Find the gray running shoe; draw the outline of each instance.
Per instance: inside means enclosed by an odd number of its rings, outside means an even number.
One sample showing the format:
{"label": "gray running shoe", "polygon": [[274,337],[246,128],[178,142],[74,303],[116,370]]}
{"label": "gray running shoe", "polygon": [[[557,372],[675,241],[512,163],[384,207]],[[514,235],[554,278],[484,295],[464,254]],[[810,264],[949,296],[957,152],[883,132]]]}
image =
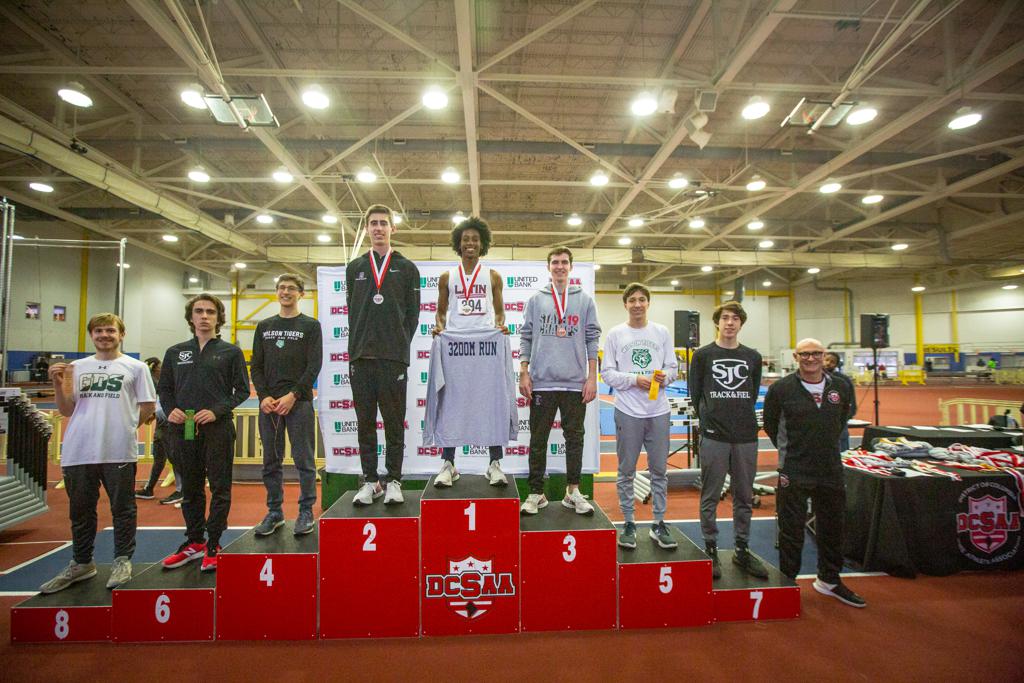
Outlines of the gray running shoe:
{"label": "gray running shoe", "polygon": [[656,523],[650,528],[649,535],[661,548],[668,549],[676,549],[678,544],[672,537],[666,524],[662,521]]}
{"label": "gray running shoe", "polygon": [[627,522],[624,527],[623,531],[618,535],[617,544],[623,548],[634,549],[636,548],[636,526],[634,522]]}
{"label": "gray running shoe", "polygon": [[713,579],[720,579],[722,575],[720,562],[717,551],[717,546],[709,543],[706,546],[705,553],[712,559],[712,567]]}
{"label": "gray running shoe", "polygon": [[311,510],[301,509],[295,522],[293,534],[297,536],[311,533],[315,528],[314,518]]}
{"label": "gray running shoe", "polygon": [[120,556],[115,559],[111,569],[110,576],[106,584],[107,589],[116,588],[128,582],[132,577],[132,565],[130,559],[125,556]]}
{"label": "gray running shoe", "polygon": [[41,593],[46,594],[55,593],[65,589],[74,583],[91,578],[97,574],[97,569],[95,563],[91,561],[85,564],[79,564],[72,560],[68,566],[59,574],[49,581],[43,584],[40,588]]}
{"label": "gray running shoe", "polygon": [[281,512],[271,511],[265,517],[260,524],[254,528],[254,533],[259,536],[266,536],[271,534],[286,523]]}
{"label": "gray running shoe", "polygon": [[757,578],[767,579],[769,575],[767,568],[761,560],[750,552],[746,547],[741,546],[737,546],[732,561],[746,573]]}

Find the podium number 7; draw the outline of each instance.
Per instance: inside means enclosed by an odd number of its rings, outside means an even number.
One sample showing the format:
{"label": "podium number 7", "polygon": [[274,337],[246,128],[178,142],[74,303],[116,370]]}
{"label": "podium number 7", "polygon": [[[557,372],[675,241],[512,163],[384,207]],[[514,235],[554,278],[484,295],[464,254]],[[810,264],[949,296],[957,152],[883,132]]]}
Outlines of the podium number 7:
{"label": "podium number 7", "polygon": [[752,618],[756,621],[759,617],[759,611],[764,595],[763,591],[755,590],[756,591],[751,591],[749,596],[754,602],[752,614]]}

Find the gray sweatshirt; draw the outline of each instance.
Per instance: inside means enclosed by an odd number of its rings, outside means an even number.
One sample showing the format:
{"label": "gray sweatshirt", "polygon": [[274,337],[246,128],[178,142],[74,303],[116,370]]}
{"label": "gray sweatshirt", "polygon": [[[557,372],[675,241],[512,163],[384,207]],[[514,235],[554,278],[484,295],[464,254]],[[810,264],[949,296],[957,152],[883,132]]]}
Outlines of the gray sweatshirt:
{"label": "gray sweatshirt", "polygon": [[[565,390],[582,391],[588,375],[588,360],[597,358],[599,340],[601,332],[594,300],[578,286],[569,286],[564,320],[559,323],[552,293],[552,286],[550,282],[528,300],[525,310],[520,342],[520,361],[529,361],[529,373],[534,390]],[[565,336],[558,336],[559,327],[565,328]]]}

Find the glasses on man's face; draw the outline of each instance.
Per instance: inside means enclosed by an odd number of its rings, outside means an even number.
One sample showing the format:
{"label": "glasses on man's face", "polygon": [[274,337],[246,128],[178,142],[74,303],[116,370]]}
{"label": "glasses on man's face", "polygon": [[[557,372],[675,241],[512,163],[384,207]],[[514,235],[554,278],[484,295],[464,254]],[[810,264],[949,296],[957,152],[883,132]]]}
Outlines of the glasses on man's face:
{"label": "glasses on man's face", "polygon": [[298,292],[299,288],[295,286],[291,285],[282,285],[277,287],[277,291],[284,292]]}
{"label": "glasses on man's face", "polygon": [[824,353],[823,351],[806,351],[802,352],[797,352],[798,357],[802,359],[809,359],[814,358],[819,359],[823,357]]}

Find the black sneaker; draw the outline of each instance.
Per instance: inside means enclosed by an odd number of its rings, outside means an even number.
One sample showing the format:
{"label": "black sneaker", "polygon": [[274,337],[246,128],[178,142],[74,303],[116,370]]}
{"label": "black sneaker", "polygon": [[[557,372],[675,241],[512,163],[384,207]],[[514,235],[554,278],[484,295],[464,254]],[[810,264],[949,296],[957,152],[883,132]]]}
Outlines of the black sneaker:
{"label": "black sneaker", "polygon": [[853,607],[860,608],[866,607],[866,601],[846,586],[840,581],[831,587],[820,579],[816,579],[813,584],[814,589],[821,594],[833,597],[845,604]]}
{"label": "black sneaker", "polygon": [[296,536],[308,534],[314,531],[315,527],[315,524],[312,512],[313,511],[304,509],[299,511],[299,513],[294,525],[293,534]]}
{"label": "black sneaker", "polygon": [[160,500],[160,504],[165,505],[173,505],[179,503],[183,500],[183,496],[181,492],[176,491],[168,496]]}
{"label": "black sneaker", "polygon": [[135,491],[135,498],[140,499],[150,500],[155,497],[152,489],[145,487],[143,487]]}
{"label": "black sneaker", "polygon": [[630,549],[636,549],[636,526],[634,522],[626,522],[623,531],[618,535],[617,544],[622,547]]}
{"label": "black sneaker", "polygon": [[717,551],[717,547],[714,545],[706,544],[705,553],[712,559],[712,569],[713,579],[720,579],[722,574],[720,562]]}
{"label": "black sneaker", "polygon": [[281,512],[273,511],[267,513],[264,519],[254,529],[254,533],[259,536],[266,536],[271,534],[286,523]]}
{"label": "black sneaker", "polygon": [[761,560],[750,552],[746,547],[738,546],[735,551],[732,561],[746,573],[757,578],[767,579],[769,575],[767,568]]}

